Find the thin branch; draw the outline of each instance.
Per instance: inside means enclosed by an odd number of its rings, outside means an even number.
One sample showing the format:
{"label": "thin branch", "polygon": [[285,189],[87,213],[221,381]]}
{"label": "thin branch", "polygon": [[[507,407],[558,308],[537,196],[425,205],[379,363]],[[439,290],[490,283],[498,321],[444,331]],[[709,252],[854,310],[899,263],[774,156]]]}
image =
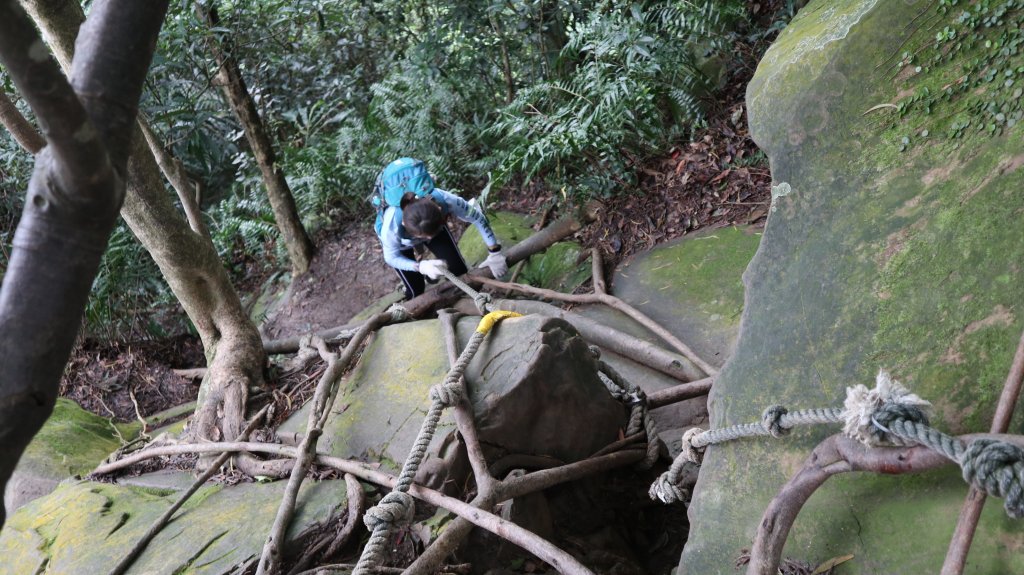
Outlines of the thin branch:
{"label": "thin branch", "polygon": [[510,289],[542,298],[570,303],[597,304],[604,304],[627,315],[654,333],[699,368],[707,375],[716,375],[719,371],[699,357],[692,349],[663,327],[643,313],[616,297],[605,293],[579,294],[566,294],[555,291],[522,284],[514,284],[483,277],[474,276],[472,279],[486,285],[499,289]]}
{"label": "thin branch", "polygon": [[[110,571],[110,575],[121,575],[127,571],[152,540],[166,525],[177,510],[214,475],[218,473],[220,469],[228,460],[232,456],[232,452],[225,452],[205,471],[175,503],[158,518],[124,558]],[[235,441],[247,441],[249,436],[263,419],[271,406],[267,405],[253,417],[247,426]]]}
{"label": "thin branch", "polygon": [[[963,573],[967,558],[987,495],[973,487],[969,491],[959,515],[957,523],[940,575],[959,575]],[[1024,334],[1023,332],[1002,391],[990,429],[990,433],[1004,433],[1008,430],[1024,381]]]}
{"label": "thin branch", "polygon": [[[475,425],[473,412],[468,400],[468,389],[462,401],[453,408],[453,415],[458,429],[462,437],[479,491],[490,491],[494,479],[488,471],[487,464]],[[459,357],[459,353],[456,329],[459,313],[448,310],[442,310],[438,315],[443,328],[447,352],[450,364],[454,365]],[[463,376],[460,380],[465,389],[466,383]]]}
{"label": "thin branch", "polygon": [[346,544],[361,522],[363,514],[366,510],[366,498],[364,490],[358,480],[352,475],[347,472],[344,476],[346,484],[346,496],[348,504],[345,524],[333,538],[329,537],[325,538],[313,548],[306,551],[303,556],[292,568],[288,575],[300,575],[309,565],[317,554],[327,545],[327,549],[321,554],[321,561],[331,557]]}
{"label": "thin branch", "polygon": [[[316,446],[336,396],[334,392],[343,373],[347,369],[364,340],[374,331],[393,320],[390,313],[381,313],[365,321],[362,327],[346,346],[343,354],[335,360],[331,361],[317,385],[308,417],[307,431],[299,448],[299,454],[294,463],[282,500],[262,551],[262,555],[258,565],[257,574],[276,573],[279,569],[282,556],[281,549],[294,512],[299,489],[316,455]],[[321,349],[321,354],[329,359],[334,355],[326,349],[321,339],[316,338],[317,347]]]}
{"label": "thin branch", "polygon": [[[569,575],[593,575],[590,571],[569,555],[545,540],[521,527],[465,502],[413,483],[408,494],[428,503],[448,510],[532,553],[562,573]],[[509,480],[502,496],[506,498],[518,497],[596,473],[632,464],[644,458],[642,450],[632,450],[581,461],[557,469],[539,471]],[[152,457],[185,453],[218,453],[223,451],[266,453],[293,458],[298,457],[299,449],[278,444],[245,442],[181,444],[146,450],[117,462],[98,467],[93,474],[105,474]],[[391,489],[398,483],[395,476],[368,468],[366,464],[332,456],[317,454],[316,462]]]}
{"label": "thin branch", "polygon": [[38,131],[24,116],[5,92],[0,91],[0,121],[8,130],[23,149],[33,155],[39,152],[47,143]]}
{"label": "thin branch", "polygon": [[[526,314],[537,314],[561,318],[573,325],[585,339],[594,344],[617,353],[683,382],[688,382],[704,378],[704,373],[686,357],[618,330],[586,317],[540,301],[499,299],[491,303],[498,309],[513,311]],[[500,281],[492,285],[504,286]]]}
{"label": "thin branch", "polygon": [[654,409],[689,399],[708,395],[712,386],[714,381],[713,377],[706,378],[682,384],[661,390],[648,394],[647,399],[647,405],[649,409]]}
{"label": "thin branch", "polygon": [[192,180],[188,175],[181,160],[174,156],[162,143],[145,119],[140,117],[138,124],[161,171],[175,190],[180,201],[190,227],[196,233],[210,240],[210,234],[203,220],[200,206],[196,197],[192,195]]}

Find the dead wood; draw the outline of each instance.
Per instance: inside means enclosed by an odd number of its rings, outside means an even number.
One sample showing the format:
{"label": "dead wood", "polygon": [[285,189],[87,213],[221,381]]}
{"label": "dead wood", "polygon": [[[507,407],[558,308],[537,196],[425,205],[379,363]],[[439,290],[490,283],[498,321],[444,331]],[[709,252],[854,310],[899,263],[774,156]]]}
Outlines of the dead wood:
{"label": "dead wood", "polygon": [[341,376],[348,367],[363,342],[372,332],[393,321],[390,313],[381,313],[367,320],[346,346],[342,355],[338,357],[327,349],[323,341],[318,338],[314,338],[315,345],[322,355],[328,362],[328,367],[318,383],[312,402],[307,425],[307,431],[298,450],[299,456],[295,459],[281,503],[263,549],[261,560],[258,564],[257,575],[278,572],[281,563],[283,541],[294,512],[298,491],[316,454],[316,447],[334,400]]}
{"label": "dead wood", "polygon": [[[179,498],[176,502],[157,519],[149,529],[115,568],[111,570],[110,575],[121,575],[127,571],[152,540],[166,525],[177,510],[216,473],[232,456],[232,452],[226,452],[219,456],[214,462]],[[256,414],[235,441],[247,441],[249,436],[264,418],[270,408],[270,404]]]}
{"label": "dead wood", "polygon": [[540,301],[499,299],[491,303],[497,309],[507,310],[525,314],[536,314],[560,318],[572,324],[584,339],[594,344],[619,354],[683,382],[688,382],[704,378],[704,373],[687,358],[583,316]]}
{"label": "dead wood", "polygon": [[348,505],[345,522],[336,535],[324,537],[316,546],[307,550],[290,571],[288,575],[301,575],[319,553],[323,559],[328,559],[335,555],[340,549],[346,545],[358,526],[362,521],[362,517],[367,508],[365,492],[358,480],[352,475],[347,472],[344,476],[346,483],[346,494]]}
{"label": "dead wood", "polygon": [[[832,475],[853,471],[864,471],[891,475],[921,472],[954,464],[944,456],[924,446],[897,448],[869,448],[845,435],[837,434],[822,441],[812,452],[800,471],[787,482],[769,504],[762,517],[751,552],[747,575],[776,575],[789,531],[803,506],[813,493]],[[992,438],[1024,446],[1024,436],[1013,436],[989,434],[970,434],[958,437],[965,441],[981,438]]]}
{"label": "dead wood", "polygon": [[647,397],[647,405],[649,409],[653,409],[686,400],[694,398],[708,395],[712,386],[714,381],[713,376],[702,379],[678,385],[651,393]]}
{"label": "dead wood", "polygon": [[[967,558],[986,498],[986,494],[971,486],[959,516],[940,575],[959,575],[963,573]],[[1024,381],[1024,333],[1022,333],[1012,364],[999,399],[990,429],[990,433],[1004,433],[1008,430]]]}
{"label": "dead wood", "polygon": [[691,379],[717,374],[718,370],[703,360],[688,346],[656,322],[638,310],[614,296],[604,293],[580,294],[566,294],[542,288],[537,288],[529,285],[508,283],[484,277],[471,277],[475,281],[499,289],[513,290],[547,299],[569,303],[592,304],[604,304],[627,315],[658,336],[700,369],[704,373],[696,373]]}
{"label": "dead wood", "polygon": [[[569,555],[552,544],[527,530],[470,504],[428,488],[412,484],[409,494],[432,505],[441,507],[525,549],[561,572],[571,575],[593,575],[590,571]],[[578,462],[554,469],[538,471],[507,480],[501,488],[501,500],[522,496],[594,474],[633,464],[644,458],[644,450],[628,450]],[[299,449],[277,444],[246,442],[224,442],[222,443],[182,444],[145,450],[114,463],[102,465],[93,471],[94,475],[106,474],[153,457],[186,453],[221,453],[226,451],[237,452],[266,453],[292,458],[299,456]],[[317,453],[316,462],[390,489],[398,484],[395,476],[368,467],[363,463]]]}
{"label": "dead wood", "polygon": [[[571,213],[557,220],[549,226],[511,247],[505,251],[507,262],[511,265],[543,250],[577,232],[585,225],[595,220],[599,212],[600,205],[592,202],[583,207],[578,214]],[[412,317],[419,317],[437,308],[450,306],[464,295],[450,283],[444,283],[402,304]],[[269,354],[294,353],[299,349],[301,336],[293,336],[263,343],[264,350]],[[359,324],[349,324],[319,331],[316,334],[329,342],[340,335],[358,328]],[[470,271],[477,275],[489,276],[489,268],[477,268]]]}

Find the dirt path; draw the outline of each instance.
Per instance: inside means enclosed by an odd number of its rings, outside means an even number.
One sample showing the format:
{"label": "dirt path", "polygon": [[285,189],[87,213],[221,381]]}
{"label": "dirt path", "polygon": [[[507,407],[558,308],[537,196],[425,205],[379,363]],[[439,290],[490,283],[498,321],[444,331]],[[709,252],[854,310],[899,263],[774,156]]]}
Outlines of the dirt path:
{"label": "dirt path", "polygon": [[288,300],[261,329],[266,337],[271,339],[301,334],[345,324],[355,315],[382,297],[396,291],[400,284],[400,279],[392,269],[384,263],[378,239],[369,225],[355,225],[318,239],[318,250],[308,272],[294,281]]}

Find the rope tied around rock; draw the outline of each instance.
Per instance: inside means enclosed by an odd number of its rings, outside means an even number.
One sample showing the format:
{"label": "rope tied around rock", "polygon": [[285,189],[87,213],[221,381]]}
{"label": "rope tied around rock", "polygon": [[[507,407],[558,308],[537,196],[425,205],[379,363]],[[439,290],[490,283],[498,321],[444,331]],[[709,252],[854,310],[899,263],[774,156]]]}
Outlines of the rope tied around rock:
{"label": "rope tied around rock", "polygon": [[659,456],[660,444],[656,424],[648,409],[646,394],[640,389],[629,382],[611,366],[600,359],[601,353],[597,346],[589,346],[590,351],[598,364],[598,376],[613,397],[630,408],[630,419],[625,432],[626,436],[634,435],[644,429],[647,439],[647,452],[643,461],[637,466],[642,469],[648,469],[653,466]]}
{"label": "rope tied around rock", "polygon": [[461,383],[464,372],[486,336],[498,322],[506,318],[521,316],[515,312],[499,311],[486,314],[464,349],[441,383],[432,387],[430,391],[431,404],[393,490],[382,498],[378,504],[365,513],[364,522],[371,531],[370,537],[353,572],[354,575],[366,575],[374,571],[374,566],[380,563],[391,527],[407,524],[412,520],[415,508],[413,499],[408,492],[431,443],[442,413],[445,408],[455,405],[463,399],[466,391]]}
{"label": "rope tied around rock", "polygon": [[844,434],[870,447],[922,445],[940,453],[961,467],[964,480],[982,492],[1004,499],[1004,509],[1011,518],[1024,518],[1024,448],[996,439],[979,439],[966,443],[930,427],[926,411],[930,404],[905,388],[884,371],[880,371],[873,390],[861,385],[848,388],[843,409],[815,409],[790,412],[784,407],[776,405],[764,410],[761,422],[742,424],[715,430],[689,429],[683,434],[681,452],[671,467],[656,480],[649,490],[650,497],[666,503],[682,501],[687,491],[680,486],[682,466],[687,463],[701,464],[706,446],[747,437],[762,436],[782,437],[796,425],[842,423]]}

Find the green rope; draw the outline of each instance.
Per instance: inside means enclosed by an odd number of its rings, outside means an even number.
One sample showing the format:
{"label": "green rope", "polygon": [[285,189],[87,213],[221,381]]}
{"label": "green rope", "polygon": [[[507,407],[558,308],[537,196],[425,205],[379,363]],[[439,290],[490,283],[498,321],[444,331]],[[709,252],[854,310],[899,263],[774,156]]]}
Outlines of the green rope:
{"label": "green rope", "polygon": [[964,480],[977,489],[992,496],[1004,498],[1004,507],[1008,515],[1014,518],[1024,517],[1024,449],[1013,444],[993,439],[980,439],[967,443],[930,427],[924,409],[928,404],[905,389],[883,372],[879,374],[877,387],[869,392],[863,385],[849,388],[844,408],[815,409],[790,412],[781,406],[772,406],[765,410],[760,422],[742,424],[709,431],[693,428],[684,433],[681,452],[669,470],[661,475],[650,488],[649,495],[666,503],[684,500],[687,494],[680,484],[684,463],[700,464],[706,446],[748,437],[763,436],[783,437],[796,425],[844,423],[844,434],[872,447],[887,445],[921,445],[940,453],[961,467]]}
{"label": "green rope", "polygon": [[625,432],[625,436],[631,436],[644,430],[647,438],[647,452],[644,460],[638,465],[642,469],[648,469],[652,467],[659,457],[659,438],[656,424],[648,409],[646,394],[638,387],[630,383],[610,365],[600,359],[600,349],[596,346],[590,346],[590,351],[598,362],[598,374],[605,386],[613,397],[631,407],[630,419]]}

